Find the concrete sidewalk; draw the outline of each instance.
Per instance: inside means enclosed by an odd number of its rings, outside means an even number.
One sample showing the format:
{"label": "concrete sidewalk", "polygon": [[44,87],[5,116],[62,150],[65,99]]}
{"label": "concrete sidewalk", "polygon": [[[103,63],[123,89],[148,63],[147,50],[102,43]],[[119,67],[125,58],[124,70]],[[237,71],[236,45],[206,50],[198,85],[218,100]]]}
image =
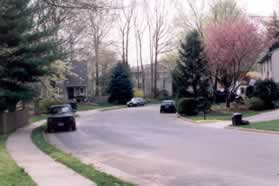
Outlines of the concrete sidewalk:
{"label": "concrete sidewalk", "polygon": [[266,112],[264,112],[260,114],[257,114],[257,115],[245,118],[245,120],[249,120],[251,122],[262,122],[275,120],[279,120],[279,109],[277,109],[272,111]]}
{"label": "concrete sidewalk", "polygon": [[16,162],[19,166],[25,170],[39,186],[97,186],[93,182],[84,177],[81,176],[65,166],[57,162],[52,159],[47,155],[40,151],[32,142],[31,137],[31,133],[33,129],[45,122],[39,122],[21,129],[19,129],[13,134],[9,138],[7,142],[7,149],[11,156]]}

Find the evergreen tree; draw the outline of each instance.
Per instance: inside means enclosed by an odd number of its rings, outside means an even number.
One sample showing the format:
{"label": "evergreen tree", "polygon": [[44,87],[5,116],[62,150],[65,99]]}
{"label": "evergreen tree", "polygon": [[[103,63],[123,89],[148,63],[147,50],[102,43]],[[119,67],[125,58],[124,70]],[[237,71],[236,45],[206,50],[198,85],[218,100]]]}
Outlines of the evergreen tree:
{"label": "evergreen tree", "polygon": [[174,85],[176,88],[176,93],[178,98],[187,97],[209,97],[209,77],[208,64],[205,58],[203,45],[199,35],[198,31],[194,30],[187,35],[184,42],[181,43],[181,47],[179,51],[179,57],[177,65],[173,73]]}
{"label": "evergreen tree", "polygon": [[113,70],[111,79],[108,90],[109,96],[110,94],[109,101],[111,103],[122,104],[126,104],[133,96],[133,87],[130,76],[130,71],[129,66],[130,65],[126,64],[118,63]]}
{"label": "evergreen tree", "polygon": [[33,6],[31,0],[2,0],[0,8],[0,104],[1,106],[0,111],[8,109],[14,112],[16,104],[20,101],[26,101],[32,99],[34,93],[30,85],[35,82],[38,82],[40,78],[48,72],[48,67],[50,63],[60,58],[61,54],[58,49],[58,43],[54,41],[53,36],[56,30],[52,29],[47,30],[37,27],[36,18],[36,10]]}

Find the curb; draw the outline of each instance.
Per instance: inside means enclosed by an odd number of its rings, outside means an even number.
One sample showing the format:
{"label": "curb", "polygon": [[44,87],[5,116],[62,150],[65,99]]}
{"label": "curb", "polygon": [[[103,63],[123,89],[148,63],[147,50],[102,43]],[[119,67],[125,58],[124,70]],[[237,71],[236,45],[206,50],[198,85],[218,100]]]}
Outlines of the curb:
{"label": "curb", "polygon": [[239,127],[230,126],[226,127],[225,128],[225,129],[236,130],[246,132],[251,132],[261,134],[268,134],[275,135],[279,135],[279,132],[273,131],[262,130],[256,129],[243,128]]}
{"label": "curb", "polygon": [[185,124],[193,125],[197,125],[198,127],[198,123],[197,123],[190,119],[188,119],[178,114],[176,114],[176,117],[181,120],[188,122],[190,122]]}

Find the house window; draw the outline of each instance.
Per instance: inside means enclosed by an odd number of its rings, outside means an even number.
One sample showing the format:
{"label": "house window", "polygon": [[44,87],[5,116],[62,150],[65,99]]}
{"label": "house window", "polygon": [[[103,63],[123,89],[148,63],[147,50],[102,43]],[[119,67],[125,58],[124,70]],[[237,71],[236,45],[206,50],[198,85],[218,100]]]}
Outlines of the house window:
{"label": "house window", "polygon": [[241,87],[240,91],[242,96],[243,95],[245,94],[245,88],[243,87]]}
{"label": "house window", "polygon": [[84,88],[82,86],[80,89],[80,95],[84,95]]}
{"label": "house window", "polygon": [[163,89],[166,89],[166,79],[164,79],[163,82]]}

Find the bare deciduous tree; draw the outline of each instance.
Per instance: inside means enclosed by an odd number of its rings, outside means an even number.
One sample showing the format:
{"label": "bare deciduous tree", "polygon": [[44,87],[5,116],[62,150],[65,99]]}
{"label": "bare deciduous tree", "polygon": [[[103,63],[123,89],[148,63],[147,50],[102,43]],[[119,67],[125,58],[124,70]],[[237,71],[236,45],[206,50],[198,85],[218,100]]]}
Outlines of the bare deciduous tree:
{"label": "bare deciduous tree", "polygon": [[184,33],[190,31],[188,30],[196,29],[201,35],[202,37],[203,33],[203,29],[206,17],[206,6],[208,5],[206,0],[196,0],[194,1],[190,0],[187,0],[183,1],[176,1],[176,6],[178,14],[176,20],[177,26],[181,28]]}
{"label": "bare deciduous tree", "polygon": [[97,0],[78,0],[80,1],[72,0],[42,0],[46,3],[51,6],[66,9],[73,9],[94,10],[102,9],[107,8],[113,8],[106,5],[101,1]]}
{"label": "bare deciduous tree", "polygon": [[166,0],[161,0],[163,1],[156,0],[153,5],[145,5],[150,8],[147,9],[149,13],[147,13],[148,25],[150,41],[150,47],[151,69],[151,73],[152,89],[154,97],[156,97],[158,93],[157,91],[158,71],[158,67],[159,59],[160,55],[169,52],[173,50],[173,45],[171,37],[172,37],[172,31],[170,27],[170,24],[168,16],[168,7],[166,7]]}
{"label": "bare deciduous tree", "polygon": [[[136,41],[137,61],[137,75],[138,87],[139,89],[142,88],[142,89],[145,95],[145,72],[143,62],[143,44],[144,34],[147,26],[145,22],[144,17],[141,16],[139,11],[141,7],[138,7],[136,16],[134,18],[135,39]],[[142,83],[142,87],[141,88],[140,86],[140,75],[141,73]]]}
{"label": "bare deciduous tree", "polygon": [[120,35],[121,35],[122,61],[124,63],[129,64],[129,42],[132,24],[132,22],[136,5],[135,1],[132,1],[128,7],[126,7],[122,4],[121,6],[123,7],[120,11],[118,15],[118,19]]}
{"label": "bare deciduous tree", "polygon": [[[99,72],[100,64],[100,50],[102,46],[103,48],[106,43],[105,44],[105,40],[107,36],[110,32],[112,27],[111,27],[114,21],[114,17],[112,12],[107,10],[92,11],[90,9],[88,12],[88,18],[89,22],[88,31],[89,37],[92,41],[92,45],[95,57],[94,56],[95,62],[95,92],[95,96],[99,96],[100,94],[99,87],[100,89],[100,76]],[[93,82],[93,79],[88,80]],[[93,67],[89,69],[93,70]]]}

